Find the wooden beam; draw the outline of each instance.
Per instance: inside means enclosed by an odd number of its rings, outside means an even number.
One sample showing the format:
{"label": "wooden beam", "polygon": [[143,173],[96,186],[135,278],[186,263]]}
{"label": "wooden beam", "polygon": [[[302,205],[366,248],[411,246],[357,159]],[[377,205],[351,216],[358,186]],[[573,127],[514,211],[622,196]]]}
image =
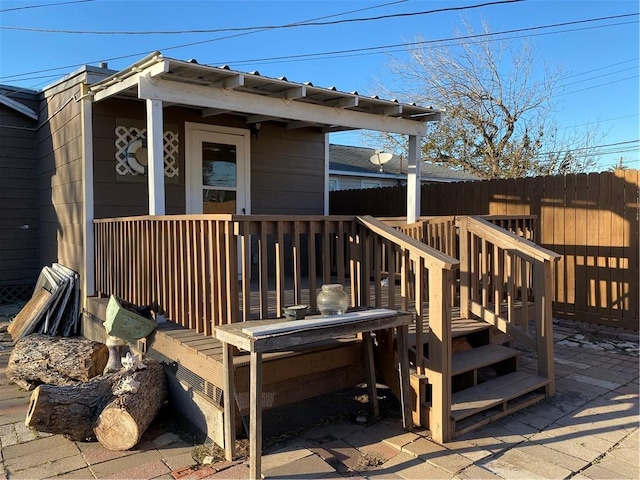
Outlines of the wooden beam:
{"label": "wooden beam", "polygon": [[231,113],[231,111],[227,109],[208,108],[203,110],[202,111],[202,116],[203,118],[211,116],[220,115],[222,114]]}
{"label": "wooden beam", "polygon": [[158,79],[153,82],[144,77],[139,78],[139,98],[167,101],[204,108],[217,108],[252,114],[267,115],[285,119],[351,127],[355,128],[419,136],[423,135],[425,130],[425,122],[383,116],[375,114],[338,109],[331,107],[269,97],[243,92],[225,90]]}
{"label": "wooden beam", "polygon": [[82,147],[82,166],[83,228],[84,232],[83,239],[83,269],[81,276],[83,284],[82,291],[83,306],[86,308],[87,297],[95,295],[95,284],[94,227],[93,223],[94,217],[94,192],[93,188],[94,182],[93,153],[93,123],[91,98],[87,94],[87,84],[82,84],[83,95],[81,103]]}
{"label": "wooden beam", "polygon": [[115,79],[113,84],[103,89],[96,91],[93,96],[94,103],[100,101],[117,94],[123,91],[138,85],[140,76],[152,78],[169,71],[169,65],[167,61],[163,61],[147,68],[136,74],[120,79]]}

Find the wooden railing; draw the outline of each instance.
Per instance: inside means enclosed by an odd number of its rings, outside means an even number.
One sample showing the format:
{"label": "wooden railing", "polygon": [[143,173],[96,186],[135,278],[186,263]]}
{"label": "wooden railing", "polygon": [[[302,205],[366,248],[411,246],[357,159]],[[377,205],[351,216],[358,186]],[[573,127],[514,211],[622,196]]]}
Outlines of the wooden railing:
{"label": "wooden railing", "polygon": [[[552,268],[560,256],[552,251],[547,250],[516,234],[500,228],[480,217],[460,217],[455,221],[459,229],[460,245],[460,316],[467,319],[471,314],[491,324],[520,343],[537,351],[538,374],[550,380],[549,395],[554,393],[554,373],[552,315]],[[520,308],[516,309],[518,301]]]}
{"label": "wooden railing", "polygon": [[285,305],[307,303],[315,311],[317,281],[345,283],[348,273],[344,267],[350,263],[348,244],[355,228],[355,217],[200,215],[174,215],[170,216],[149,216],[95,220],[96,253],[96,291],[98,295],[116,295],[138,305],[158,304],[172,321],[210,336],[217,325],[256,318],[275,318],[281,316]]}
{"label": "wooden railing", "polygon": [[137,305],[158,305],[168,317],[186,327],[191,328],[206,335],[212,335],[214,325],[232,322],[238,316],[237,257],[237,243],[234,236],[232,215],[177,215],[173,216],[146,216],[95,220],[96,268],[96,292],[100,296],[113,294]]}

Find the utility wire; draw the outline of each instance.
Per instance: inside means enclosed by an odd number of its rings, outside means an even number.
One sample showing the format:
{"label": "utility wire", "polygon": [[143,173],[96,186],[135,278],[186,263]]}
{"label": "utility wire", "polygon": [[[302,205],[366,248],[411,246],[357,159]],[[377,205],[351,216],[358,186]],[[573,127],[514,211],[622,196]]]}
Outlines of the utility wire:
{"label": "utility wire", "polygon": [[562,92],[553,96],[556,97],[568,95],[573,94],[592,89],[610,85],[615,83],[619,83],[625,81],[637,78],[640,76],[640,74],[638,75],[631,76],[616,80],[587,87],[581,89],[575,90],[568,92]]}
{"label": "utility wire", "polygon": [[[398,0],[363,8],[314,18],[297,23],[311,22],[328,18],[332,18],[335,17],[388,6],[409,1],[407,0]],[[61,67],[30,72],[23,74],[18,74],[9,76],[1,77],[4,80],[21,76],[60,70],[74,68],[87,64],[97,63],[94,59],[94,61],[86,62],[79,64],[74,64]],[[246,32],[206,41],[165,48],[163,49],[164,51],[177,48],[182,48],[203,43],[215,41],[258,33],[261,30],[255,30],[257,31]],[[104,58],[98,61],[112,61],[125,59],[133,57],[139,57],[150,52],[138,52],[138,53],[108,58]],[[54,75],[49,76],[53,77]]]}
{"label": "utility wire", "polygon": [[[460,44],[463,41],[479,38],[495,37],[495,36],[526,32],[571,25],[588,23],[605,20],[609,20],[623,17],[638,16],[638,13],[608,17],[602,17],[569,22],[509,30],[498,32],[493,32],[440,39],[435,39],[416,42],[412,42],[393,44],[381,46],[341,50],[308,54],[292,55],[233,61],[224,61],[218,63],[227,64],[264,63],[271,61],[283,61],[309,58],[330,55],[336,56],[342,54],[347,54],[367,52],[378,50],[385,50],[410,47],[413,49],[421,48],[421,46],[445,42],[456,42],[448,46]],[[625,22],[623,23],[611,24],[593,27],[586,27],[579,30],[622,25],[636,22]],[[574,31],[575,30],[566,30],[562,32]],[[443,45],[437,45],[437,47],[443,47]],[[553,33],[563,33],[561,32],[550,32]]]}
{"label": "utility wire", "polygon": [[[248,63],[266,63],[300,61],[324,56],[331,58],[348,54],[355,56],[378,54],[377,50],[383,50],[388,53],[391,49],[404,48],[411,46],[416,50],[421,45],[431,44],[435,47],[439,48],[458,44],[462,41],[478,38],[489,38],[516,32],[534,31],[562,26],[588,23],[625,17],[638,16],[638,13],[633,13],[614,16],[594,18],[556,24],[551,24],[498,32],[493,32],[442,39],[438,39],[419,42],[412,42],[372,47],[306,54],[231,61],[219,62],[221,64],[231,64],[240,65]],[[0,78],[4,80],[36,74],[72,68],[101,61],[114,61],[134,57],[138,57],[149,52],[140,52],[138,53],[108,58],[82,63],[6,76]],[[579,30],[617,26],[636,22],[619,23],[550,32],[542,33],[536,35],[545,35],[569,32]],[[221,40],[221,38],[160,49],[164,51]],[[448,45],[433,45],[441,42],[456,42]],[[499,40],[504,40],[517,37],[499,38]],[[208,63],[209,67],[214,64]]]}
{"label": "utility wire", "polygon": [[44,33],[78,34],[85,35],[171,35],[194,34],[204,34],[234,32],[248,32],[314,26],[325,26],[373,21],[427,15],[437,13],[466,10],[511,3],[518,3],[525,0],[498,0],[500,1],[489,2],[472,5],[455,7],[447,7],[423,11],[382,15],[370,17],[337,20],[321,22],[311,21],[306,21],[287,24],[244,27],[233,27],[210,29],[172,30],[146,31],[106,31],[84,30],[67,30],[6,26],[0,26],[0,29]]}
{"label": "utility wire", "polygon": [[[582,151],[587,151],[594,150],[616,146],[628,145],[640,142],[640,139],[634,139],[636,140],[631,140],[613,143],[607,144],[595,145],[589,146],[572,149],[558,150],[560,151],[541,152],[537,153],[536,156],[553,155],[567,153]],[[628,148],[628,151],[636,151],[638,147]],[[614,151],[613,153],[618,153]]]}
{"label": "utility wire", "polygon": [[92,2],[96,0],[76,0],[64,2],[36,5],[17,7],[4,9],[0,9],[0,13],[4,13],[14,11],[31,9],[65,5],[72,4]]}

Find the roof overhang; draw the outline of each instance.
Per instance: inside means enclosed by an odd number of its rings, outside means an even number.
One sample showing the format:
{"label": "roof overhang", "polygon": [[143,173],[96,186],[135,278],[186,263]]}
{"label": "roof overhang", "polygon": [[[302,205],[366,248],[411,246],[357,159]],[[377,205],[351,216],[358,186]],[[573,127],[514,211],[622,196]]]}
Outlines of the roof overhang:
{"label": "roof overhang", "polygon": [[225,113],[245,116],[247,123],[271,121],[284,122],[289,129],[313,126],[322,128],[325,132],[362,129],[420,136],[424,134],[426,122],[440,120],[440,112],[432,108],[360,95],[356,92],[340,92],[333,88],[316,87],[309,83],[302,84],[289,81],[285,78],[272,78],[260,76],[258,72],[246,73],[231,70],[227,67],[211,67],[187,61],[165,58],[159,52],[155,52],[125,69],[89,87],[89,91],[95,103],[113,97],[143,100],[160,100],[166,105],[178,105],[200,109],[203,117]]}

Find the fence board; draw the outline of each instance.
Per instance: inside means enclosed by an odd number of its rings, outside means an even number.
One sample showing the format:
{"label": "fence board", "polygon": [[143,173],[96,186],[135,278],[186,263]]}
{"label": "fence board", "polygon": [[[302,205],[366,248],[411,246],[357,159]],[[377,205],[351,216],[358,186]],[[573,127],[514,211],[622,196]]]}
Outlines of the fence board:
{"label": "fence board", "polygon": [[[516,180],[498,180],[424,185],[422,192],[422,215],[527,214],[538,216],[535,230],[538,236],[533,241],[562,255],[563,259],[554,273],[554,306],[556,315],[629,328],[638,329],[639,325],[638,204],[638,170],[628,170],[623,173],[609,172],[548,177],[521,178]],[[406,187],[331,192],[330,209],[332,214],[349,214],[381,216],[403,216],[406,212]]]}
{"label": "fence board", "polygon": [[623,317],[626,319],[632,319],[637,322],[640,315],[638,310],[640,301],[639,297],[640,293],[639,278],[639,267],[638,242],[639,234],[638,209],[639,194],[638,187],[640,184],[640,172],[637,170],[626,170],[624,177],[624,235],[625,243],[623,253],[627,258],[628,266],[624,274],[626,292],[624,292],[626,299],[624,306]]}

